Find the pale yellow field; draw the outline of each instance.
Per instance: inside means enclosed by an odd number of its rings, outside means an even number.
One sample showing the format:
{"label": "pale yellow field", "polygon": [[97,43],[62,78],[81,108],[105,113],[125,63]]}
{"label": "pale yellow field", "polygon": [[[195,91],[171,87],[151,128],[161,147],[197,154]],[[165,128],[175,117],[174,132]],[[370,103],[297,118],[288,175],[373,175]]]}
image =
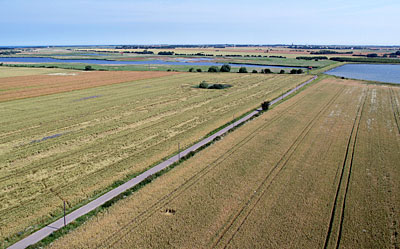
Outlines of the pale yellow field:
{"label": "pale yellow field", "polygon": [[[329,58],[332,57],[344,57],[353,56],[350,54],[337,54],[315,55],[309,53],[312,51],[317,51],[319,50],[296,49],[292,49],[280,47],[237,47],[215,48],[209,47],[211,48],[183,48],[167,49],[169,48],[161,49],[147,49],[148,51],[152,51],[157,56],[158,52],[165,51],[173,52],[176,54],[185,54],[187,55],[201,53],[216,56],[243,55],[242,56],[250,55],[248,56],[282,56],[288,58],[295,58],[299,56],[325,56]],[[86,51],[109,52],[119,52],[115,54],[117,55],[121,52],[128,53],[130,56],[136,56],[133,54],[129,54],[133,52],[141,52],[145,49],[104,49],[94,48],[92,49],[77,49],[77,51]],[[335,50],[335,51],[344,53],[352,50]],[[135,55],[138,56],[144,56],[142,55]]]}
{"label": "pale yellow field", "polygon": [[0,78],[10,77],[21,76],[37,75],[56,74],[70,74],[75,73],[78,71],[72,70],[61,69],[51,68],[37,68],[17,67],[10,67],[0,66]]}
{"label": "pale yellow field", "polygon": [[358,82],[329,78],[316,84],[253,121],[243,126],[130,196],[118,203],[50,246],[56,248],[287,248],[399,248],[400,192],[400,170],[398,166],[400,159],[399,106],[400,88],[362,84]]}
{"label": "pale yellow field", "polygon": [[[265,100],[274,98],[298,84],[307,80],[310,76],[300,75],[211,74],[187,73],[153,79],[147,79],[25,99],[4,102],[0,103],[0,200],[0,223],[1,241],[20,232],[22,237],[55,217],[61,216],[62,200],[66,200],[69,208],[73,208],[78,204],[100,193],[115,182],[138,173],[178,150],[178,142],[182,148],[190,145],[210,132],[236,117],[258,106]],[[230,84],[234,87],[222,90],[206,90],[193,87],[204,80],[210,83]]]}

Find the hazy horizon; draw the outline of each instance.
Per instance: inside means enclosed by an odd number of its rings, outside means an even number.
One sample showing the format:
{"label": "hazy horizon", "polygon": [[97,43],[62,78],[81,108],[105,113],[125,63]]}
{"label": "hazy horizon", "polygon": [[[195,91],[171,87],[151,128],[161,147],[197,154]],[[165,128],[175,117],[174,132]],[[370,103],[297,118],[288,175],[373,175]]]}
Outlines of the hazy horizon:
{"label": "hazy horizon", "polygon": [[25,0],[5,1],[0,0],[0,7],[3,11],[0,23],[3,32],[0,38],[0,46],[56,46],[79,45],[172,44],[290,44],[305,45],[396,46],[400,45],[400,33],[398,29],[400,5],[399,0],[369,1],[355,0],[351,2],[340,0],[317,1],[313,0],[302,2],[290,0],[269,3],[261,0],[252,0],[245,2],[223,0],[218,2],[207,0],[199,2],[191,1],[180,2],[175,0],[151,0],[144,2],[134,2],[126,0],[107,1],[103,0],[94,1],[90,0],[52,1],[48,0],[30,1]]}

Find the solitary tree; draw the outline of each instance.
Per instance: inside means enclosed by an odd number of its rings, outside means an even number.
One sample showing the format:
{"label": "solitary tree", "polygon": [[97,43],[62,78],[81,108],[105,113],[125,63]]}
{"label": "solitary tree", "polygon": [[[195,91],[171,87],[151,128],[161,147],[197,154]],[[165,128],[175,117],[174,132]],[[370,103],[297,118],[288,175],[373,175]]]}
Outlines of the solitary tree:
{"label": "solitary tree", "polygon": [[281,71],[280,69],[280,74],[284,74],[285,72],[286,71],[282,69]]}
{"label": "solitary tree", "polygon": [[292,69],[290,72],[290,74],[296,74],[297,72],[297,70],[296,69]]}
{"label": "solitary tree", "polygon": [[194,72],[194,68],[190,68],[189,71],[190,72]]}
{"label": "solitary tree", "polygon": [[262,103],[261,106],[263,111],[264,111],[268,110],[270,105],[270,101],[266,101]]}
{"label": "solitary tree", "polygon": [[303,72],[303,70],[301,69],[297,69],[297,73],[296,71],[297,74],[302,74]]}
{"label": "solitary tree", "polygon": [[253,71],[252,69],[252,73],[258,73],[258,71],[254,69]]}
{"label": "solitary tree", "polygon": [[242,67],[239,69],[239,73],[248,73],[247,69],[245,68],[247,67]]}
{"label": "solitary tree", "polygon": [[222,66],[221,67],[220,71],[223,72],[230,72],[231,70],[231,66],[227,64],[225,64]]}
{"label": "solitary tree", "polygon": [[202,69],[199,68],[195,71],[199,72],[202,72]]}
{"label": "solitary tree", "polygon": [[86,65],[88,66],[85,66],[85,71],[88,71],[93,70],[91,66],[90,65]]}
{"label": "solitary tree", "polygon": [[271,70],[267,68],[268,69],[264,69],[263,72],[263,73],[268,74],[272,73],[272,71]]}

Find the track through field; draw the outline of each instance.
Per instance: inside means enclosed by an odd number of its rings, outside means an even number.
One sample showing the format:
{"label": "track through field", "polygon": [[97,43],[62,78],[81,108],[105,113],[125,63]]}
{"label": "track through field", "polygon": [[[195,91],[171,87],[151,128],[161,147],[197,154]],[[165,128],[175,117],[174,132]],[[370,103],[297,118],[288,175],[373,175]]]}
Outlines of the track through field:
{"label": "track through field", "polygon": [[399,119],[400,117],[400,113],[398,103],[398,99],[396,97],[392,87],[390,89],[390,100],[393,112],[394,119],[397,126],[398,133],[400,134],[400,123]]}
{"label": "track through field", "polygon": [[[274,123],[280,120],[285,116],[281,115],[276,115],[275,117],[257,128],[253,131],[251,135],[241,140],[226,152],[220,156],[210,164],[196,174],[191,177],[180,186],[161,198],[151,206],[143,212],[136,216],[128,223],[116,231],[103,241],[98,244],[98,248],[111,248],[122,238],[128,234],[137,227],[144,222],[163,207],[167,205],[198,182],[220,164],[244,145],[249,142],[258,135],[258,133]],[[293,108],[295,106],[299,104],[307,96],[305,95],[300,98],[281,111],[282,114]],[[316,91],[325,86],[321,84],[321,85],[316,86]],[[133,226],[129,226],[134,223],[136,224]]]}
{"label": "track through field", "polygon": [[352,129],[349,136],[345,154],[344,159],[342,165],[340,169],[340,176],[336,190],[335,198],[334,199],[328,228],[327,233],[324,244],[324,248],[338,248],[340,244],[340,240],[342,232],[345,204],[348,191],[355,150],[358,132],[362,115],[363,109],[364,108],[367,96],[367,93],[363,93],[362,99],[359,104],[356,116],[353,123]]}
{"label": "track through field", "polygon": [[[291,157],[301,143],[308,134],[317,121],[322,115],[335,101],[341,94],[344,91],[345,87],[341,87],[336,93],[319,111],[310,121],[306,126],[301,132],[289,148],[284,154],[278,162],[272,169],[245,204],[229,223],[218,237],[211,248],[220,247],[227,248],[229,244],[235,236],[240,230],[243,224],[244,224],[251,213],[265,194],[271,184],[279,174],[284,168]],[[230,236],[227,233],[232,230],[234,231]],[[228,238],[226,242],[223,241],[226,236],[229,236]],[[233,227],[238,224],[236,228]]]}
{"label": "track through field", "polygon": [[[258,135],[258,133],[274,123],[280,120],[285,116],[282,115],[276,115],[275,117],[262,125],[252,132],[251,135],[241,140],[225,153],[219,157],[212,163],[193,176],[181,185],[155,203],[151,207],[140,214],[123,227],[112,234],[106,240],[101,242],[98,246],[102,248],[112,248],[116,243],[157,212],[167,205],[186,191],[214,169],[220,164],[244,145],[249,142]],[[282,114],[290,110],[301,102],[307,96],[304,95],[280,112]],[[336,99],[344,89],[343,87],[335,94],[334,98]],[[316,86],[315,91],[318,91],[325,86],[323,84]],[[134,223],[136,224],[133,226],[129,226]],[[320,110],[319,114],[324,111]],[[306,127],[309,128],[309,123]]]}

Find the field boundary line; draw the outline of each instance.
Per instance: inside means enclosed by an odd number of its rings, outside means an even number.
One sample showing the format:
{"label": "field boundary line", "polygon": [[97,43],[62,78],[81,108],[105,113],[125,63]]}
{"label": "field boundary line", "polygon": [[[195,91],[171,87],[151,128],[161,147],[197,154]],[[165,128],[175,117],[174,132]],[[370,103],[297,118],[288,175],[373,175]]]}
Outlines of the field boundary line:
{"label": "field boundary line", "polygon": [[[227,133],[231,130],[241,125],[260,113],[263,109],[259,108],[232,124],[212,135],[202,140],[181,152],[169,158],[144,172],[123,184],[113,189],[83,206],[66,215],[66,225],[70,224],[70,223],[94,210],[109,201],[132,188],[144,181],[149,177],[167,168],[175,163],[179,162],[181,157],[186,157],[189,153],[194,152],[202,147],[211,143],[217,138]],[[25,248],[38,242],[45,238],[54,232],[64,227],[64,219],[62,216],[61,218],[44,227],[7,248],[14,249]],[[314,75],[314,77],[300,84],[289,91],[271,101],[271,105],[272,105],[292,94],[311,83],[319,77]]]}

